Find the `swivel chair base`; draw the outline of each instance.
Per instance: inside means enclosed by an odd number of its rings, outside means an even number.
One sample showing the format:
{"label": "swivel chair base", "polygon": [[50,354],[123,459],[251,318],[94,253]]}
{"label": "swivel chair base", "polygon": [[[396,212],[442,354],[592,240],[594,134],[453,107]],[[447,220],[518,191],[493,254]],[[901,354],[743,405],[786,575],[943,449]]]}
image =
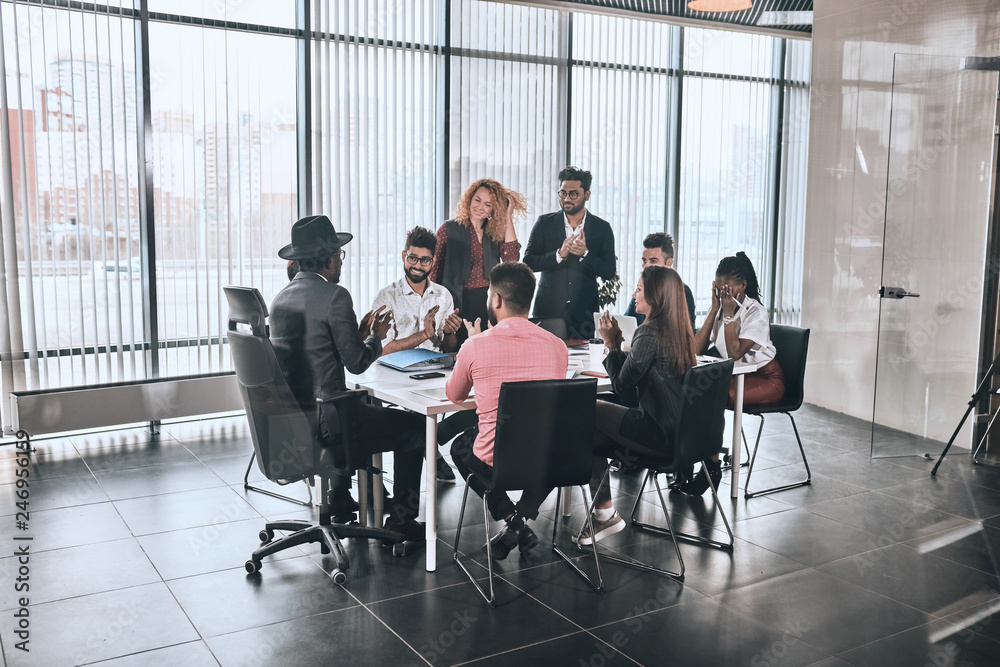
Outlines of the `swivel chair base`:
{"label": "swivel chair base", "polygon": [[[336,584],[346,583],[346,571],[350,567],[347,554],[340,540],[354,537],[370,539],[378,539],[391,543],[394,557],[404,555],[403,537],[398,533],[384,529],[357,525],[343,524],[319,525],[299,520],[286,520],[266,523],[265,528],[258,533],[262,543],[253,553],[250,560],[246,561],[245,568],[248,574],[255,574],[261,570],[263,557],[274,554],[294,546],[318,542],[321,546],[321,553],[333,555],[337,562],[337,567],[331,572],[331,576]],[[274,541],[275,530],[295,531]]]}

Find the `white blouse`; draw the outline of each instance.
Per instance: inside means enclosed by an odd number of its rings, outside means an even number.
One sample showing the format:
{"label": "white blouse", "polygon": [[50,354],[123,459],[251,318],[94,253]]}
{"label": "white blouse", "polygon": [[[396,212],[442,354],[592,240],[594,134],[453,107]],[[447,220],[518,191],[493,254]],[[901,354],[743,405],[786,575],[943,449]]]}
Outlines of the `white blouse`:
{"label": "white blouse", "polygon": [[[750,339],[754,344],[746,354],[738,361],[755,364],[761,366],[775,358],[776,350],[770,338],[770,328],[768,311],[763,305],[754,299],[745,296],[740,308],[736,312],[734,316],[736,331],[739,339]],[[723,358],[729,358],[723,328],[721,309],[717,318],[713,324],[709,342],[714,343]]]}

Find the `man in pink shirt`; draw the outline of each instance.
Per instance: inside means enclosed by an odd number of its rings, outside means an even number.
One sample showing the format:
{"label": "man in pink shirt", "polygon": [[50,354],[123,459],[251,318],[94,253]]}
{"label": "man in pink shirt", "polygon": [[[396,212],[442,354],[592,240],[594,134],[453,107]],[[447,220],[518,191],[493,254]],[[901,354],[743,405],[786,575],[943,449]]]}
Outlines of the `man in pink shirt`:
{"label": "man in pink shirt", "polygon": [[[491,271],[487,307],[492,328],[482,333],[481,321],[466,323],[470,336],[460,350],[453,372],[446,386],[446,393],[451,402],[463,402],[474,388],[479,425],[454,440],[451,451],[455,465],[476,493],[483,497],[485,488],[472,472],[491,478],[497,412],[501,383],[508,382],[565,378],[568,364],[568,351],[560,339],[527,320],[535,286],[534,274],[524,263],[509,262],[496,265]],[[516,545],[523,553],[536,545],[539,539],[524,521],[536,519],[539,507],[552,489],[525,489],[516,505],[502,492],[490,493],[489,508],[495,520],[504,520],[507,525],[491,540],[493,559],[503,560]]]}

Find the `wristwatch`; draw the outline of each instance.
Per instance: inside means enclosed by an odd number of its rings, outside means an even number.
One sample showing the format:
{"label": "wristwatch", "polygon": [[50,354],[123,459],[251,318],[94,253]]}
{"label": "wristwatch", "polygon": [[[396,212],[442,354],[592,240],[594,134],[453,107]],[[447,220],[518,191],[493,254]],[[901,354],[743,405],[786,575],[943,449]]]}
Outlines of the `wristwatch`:
{"label": "wristwatch", "polygon": [[734,316],[726,316],[724,315],[722,319],[723,323],[726,324],[731,324],[736,321]]}

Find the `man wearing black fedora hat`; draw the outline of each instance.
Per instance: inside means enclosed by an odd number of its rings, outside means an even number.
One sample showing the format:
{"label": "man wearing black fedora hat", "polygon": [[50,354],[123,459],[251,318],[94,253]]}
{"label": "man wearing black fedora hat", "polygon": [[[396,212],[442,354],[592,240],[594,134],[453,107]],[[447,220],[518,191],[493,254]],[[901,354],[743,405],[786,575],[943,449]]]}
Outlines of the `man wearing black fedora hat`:
{"label": "man wearing black fedora hat", "polygon": [[[303,405],[314,405],[316,397],[325,398],[346,390],[345,368],[355,374],[362,373],[381,355],[383,339],[392,321],[391,311],[383,309],[368,313],[358,322],[350,293],[338,284],[345,253],[342,249],[353,237],[348,233],[337,233],[327,215],[304,217],[292,226],[290,243],[277,253],[283,259],[297,261],[300,269],[288,285],[275,296],[271,308],[270,328],[272,344],[279,363],[293,393]],[[354,443],[366,453],[394,451],[394,498],[384,527],[403,534],[406,540],[423,541],[425,528],[415,520],[419,504],[419,486],[424,448],[424,425],[421,416],[400,410],[362,405],[354,429]],[[334,489],[333,505],[350,503],[347,484]]]}

